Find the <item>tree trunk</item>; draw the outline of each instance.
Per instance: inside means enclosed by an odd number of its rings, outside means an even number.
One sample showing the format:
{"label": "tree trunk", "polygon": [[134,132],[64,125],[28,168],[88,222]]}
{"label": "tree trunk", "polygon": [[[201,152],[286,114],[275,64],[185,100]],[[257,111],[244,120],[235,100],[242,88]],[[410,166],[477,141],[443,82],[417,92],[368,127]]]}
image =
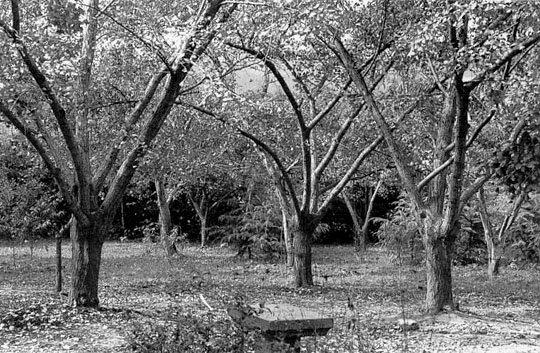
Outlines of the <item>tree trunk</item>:
{"label": "tree trunk", "polygon": [[479,209],[480,217],[484,231],[484,238],[487,246],[488,262],[488,266],[487,270],[488,276],[492,279],[499,275],[501,259],[506,240],[506,234],[508,230],[512,225],[519,213],[520,208],[526,197],[526,192],[521,192],[517,199],[513,201],[513,205],[509,212],[505,217],[503,222],[498,230],[498,234],[496,236],[487,208],[484,189],[483,187],[478,190]]}
{"label": "tree trunk", "polygon": [[311,245],[313,234],[315,228],[307,215],[301,215],[294,223],[292,228],[293,234],[293,269],[296,287],[301,287],[313,285],[312,264],[312,250]]}
{"label": "tree trunk", "polygon": [[55,238],[56,248],[55,254],[56,262],[56,279],[55,284],[56,292],[59,293],[62,291],[62,233],[58,233]]}
{"label": "tree trunk", "polygon": [[209,208],[207,207],[206,200],[206,195],[203,190],[199,203],[195,200],[195,196],[190,192],[188,192],[188,196],[195,210],[201,224],[200,235],[201,247],[206,247],[207,225],[207,220],[208,212]]}
{"label": "tree trunk", "polygon": [[170,210],[170,205],[166,198],[165,189],[161,180],[157,179],[156,178],[155,183],[157,198],[157,203],[159,210],[160,234],[160,239],[165,251],[167,256],[172,256],[177,254],[177,250],[175,246],[174,241],[170,238],[172,229],[172,224]]}
{"label": "tree trunk", "polygon": [[283,233],[286,256],[286,264],[288,267],[292,267],[294,263],[293,254],[293,238],[289,228],[288,213],[281,207],[282,217],[282,221]]}
{"label": "tree trunk", "polygon": [[355,251],[359,253],[365,251],[365,234],[363,233],[362,220],[352,202],[346,193],[347,192],[342,192],[343,199],[348,210],[353,223],[354,235],[354,243]]}
{"label": "tree trunk", "polygon": [[492,279],[496,277],[500,274],[500,263],[501,261],[500,250],[498,246],[494,246],[490,248],[488,245],[488,276]]}
{"label": "tree trunk", "polygon": [[72,269],[71,288],[69,296],[69,300],[72,306],[93,307],[98,307],[99,303],[98,294],[98,282],[104,233],[107,228],[105,224],[92,221],[89,227],[85,227],[79,226],[77,221],[73,219],[71,226],[72,259],[71,263]]}
{"label": "tree trunk", "polygon": [[201,225],[200,234],[201,243],[201,247],[205,247],[207,242],[207,216],[206,212],[204,213],[199,215]]}
{"label": "tree trunk", "polygon": [[426,254],[426,275],[427,279],[426,288],[427,288],[425,305],[427,310],[430,314],[435,314],[441,311],[447,306],[454,310],[454,305],[452,289],[451,257],[452,245],[452,236],[451,231],[444,232],[437,224],[441,224],[443,220],[439,220],[430,225],[426,224],[424,236],[424,243]]}

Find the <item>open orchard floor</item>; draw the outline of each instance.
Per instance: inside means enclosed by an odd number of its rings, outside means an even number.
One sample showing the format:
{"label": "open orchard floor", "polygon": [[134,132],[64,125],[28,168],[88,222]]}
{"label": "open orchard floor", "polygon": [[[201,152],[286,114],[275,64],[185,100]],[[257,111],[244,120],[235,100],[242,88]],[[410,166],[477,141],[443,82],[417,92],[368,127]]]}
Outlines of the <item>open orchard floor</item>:
{"label": "open orchard floor", "polygon": [[[177,336],[176,352],[206,352],[257,351],[256,334],[242,333],[229,319],[225,311],[226,303],[239,300],[251,303],[287,303],[317,310],[335,319],[335,326],[326,337],[302,338],[302,352],[540,352],[540,268],[531,266],[503,268],[501,277],[490,282],[481,266],[454,267],[454,285],[461,312],[443,314],[434,318],[421,316],[424,293],[424,276],[422,266],[399,265],[399,260],[382,248],[370,248],[364,259],[357,258],[351,246],[314,247],[314,271],[316,286],[308,289],[291,289],[289,272],[281,261],[256,261],[235,258],[232,250],[217,248],[201,249],[194,247],[183,248],[183,255],[169,262],[164,257],[161,248],[154,244],[130,243],[106,243],[104,247],[100,286],[101,310],[76,310],[65,306],[66,297],[53,293],[54,275],[54,246],[41,244],[35,249],[32,259],[28,247],[13,249],[6,243],[0,249],[0,352],[128,352],[137,347],[143,352],[142,344],[165,345]],[[419,330],[402,332],[396,322],[403,317],[416,319],[419,324]],[[63,249],[66,276],[68,276],[70,249],[66,244]],[[213,309],[203,305],[201,294]],[[347,305],[349,297],[354,306],[354,311]]]}

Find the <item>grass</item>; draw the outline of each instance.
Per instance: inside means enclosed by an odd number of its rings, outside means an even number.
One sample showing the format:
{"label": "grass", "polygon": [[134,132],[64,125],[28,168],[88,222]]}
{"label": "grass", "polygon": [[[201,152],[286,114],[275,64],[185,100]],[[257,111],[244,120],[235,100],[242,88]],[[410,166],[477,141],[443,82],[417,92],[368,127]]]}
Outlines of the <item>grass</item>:
{"label": "grass", "polygon": [[[503,268],[503,274],[493,281],[489,281],[482,266],[454,267],[454,284],[461,311],[430,318],[421,315],[424,292],[423,267],[401,264],[383,248],[371,248],[361,261],[350,246],[314,247],[314,273],[316,286],[306,289],[294,289],[289,286],[291,279],[289,271],[280,260],[270,261],[241,260],[234,258],[234,252],[227,249],[186,247],[181,257],[168,261],[158,245],[137,243],[106,243],[104,247],[100,285],[101,306],[111,309],[97,312],[75,311],[61,305],[66,299],[53,293],[54,277],[54,245],[44,243],[37,246],[31,259],[28,247],[12,247],[8,244],[0,244],[0,318],[14,310],[38,304],[46,307],[47,312],[61,317],[61,324],[49,326],[43,324],[27,329],[0,329],[0,352],[111,352],[130,351],[127,343],[134,327],[142,324],[151,328],[167,322],[172,313],[202,317],[210,313],[200,298],[201,294],[213,308],[212,319],[228,320],[225,310],[227,303],[240,297],[250,303],[287,303],[315,310],[335,318],[334,328],[324,337],[302,339],[302,352],[540,352],[540,270],[532,266]],[[419,322],[420,330],[402,332],[396,323],[399,318],[413,318]],[[70,249],[66,244],[63,249],[64,263],[69,265]],[[355,305],[353,311],[347,303]]]}

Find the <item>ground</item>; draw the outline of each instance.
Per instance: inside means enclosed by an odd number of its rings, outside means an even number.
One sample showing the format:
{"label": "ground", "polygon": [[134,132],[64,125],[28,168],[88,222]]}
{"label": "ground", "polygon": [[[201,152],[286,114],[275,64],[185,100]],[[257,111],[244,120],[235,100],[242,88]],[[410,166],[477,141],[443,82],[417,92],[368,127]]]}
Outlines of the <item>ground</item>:
{"label": "ground", "polygon": [[[234,258],[234,251],[224,248],[199,249],[195,247],[184,247],[182,256],[171,260],[164,258],[162,250],[155,244],[110,242],[104,246],[100,288],[101,310],[76,310],[65,305],[66,297],[54,293],[54,245],[40,244],[34,250],[31,257],[29,247],[11,247],[8,243],[0,246],[0,353],[36,352],[127,352],[137,348],[143,352],[142,337],[152,337],[154,345],[172,329],[182,338],[184,346],[175,351],[226,352],[242,334],[226,315],[224,308],[235,300],[256,303],[287,303],[315,310],[335,318],[334,328],[324,337],[302,339],[302,352],[476,352],[507,353],[540,352],[540,268],[530,265],[505,267],[500,277],[492,281],[488,280],[483,266],[454,267],[454,287],[461,311],[445,313],[434,318],[422,315],[422,301],[424,294],[424,274],[421,266],[408,265],[383,248],[371,247],[363,258],[359,258],[351,247],[339,246],[318,247],[314,249],[314,272],[316,285],[308,289],[291,289],[289,272],[280,259],[254,261]],[[412,318],[419,323],[419,330],[403,332],[397,324],[399,318]],[[69,263],[70,250],[66,244],[63,249],[65,265]],[[203,303],[203,298],[212,309]]]}

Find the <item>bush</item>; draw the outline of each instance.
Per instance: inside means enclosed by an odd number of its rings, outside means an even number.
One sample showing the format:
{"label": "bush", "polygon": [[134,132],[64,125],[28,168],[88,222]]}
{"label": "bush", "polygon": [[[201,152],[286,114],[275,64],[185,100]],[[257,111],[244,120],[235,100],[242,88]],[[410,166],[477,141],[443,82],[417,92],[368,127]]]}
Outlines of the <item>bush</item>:
{"label": "bush", "polygon": [[507,240],[509,256],[519,261],[530,261],[540,263],[540,199],[537,194],[534,199],[534,196],[528,204],[523,207],[521,214],[514,226],[510,229]]}
{"label": "bush", "polygon": [[222,238],[222,242],[235,246],[238,250],[238,257],[247,253],[250,258],[253,252],[262,253],[268,256],[277,253],[283,253],[283,247],[281,241],[281,220],[274,214],[274,210],[270,204],[264,204],[262,205],[245,205],[221,217],[220,220],[224,221],[225,225],[215,228],[214,230],[226,235]]}
{"label": "bush", "polygon": [[53,237],[68,220],[68,215],[62,202],[52,182],[50,175],[44,169],[40,167],[35,159],[25,151],[25,146],[17,144],[15,140],[10,146],[0,144],[0,187],[2,191],[0,195],[0,237],[25,241],[33,241],[37,238]]}
{"label": "bush", "polygon": [[[206,353],[260,352],[261,344],[265,340],[259,332],[245,332],[228,317],[219,315],[213,312],[197,315],[181,313],[176,313],[167,319],[165,323],[146,323],[139,322],[135,323],[129,333],[128,340],[132,351],[148,353],[152,352],[175,353],[185,352]],[[286,352],[288,348],[278,343],[280,352]]]}
{"label": "bush", "polygon": [[376,218],[375,221],[382,223],[376,234],[379,240],[392,254],[393,258],[397,260],[407,259],[410,264],[419,264],[422,260],[422,254],[423,246],[418,224],[417,223],[410,204],[406,198],[400,198],[395,204],[395,208],[389,219]]}

